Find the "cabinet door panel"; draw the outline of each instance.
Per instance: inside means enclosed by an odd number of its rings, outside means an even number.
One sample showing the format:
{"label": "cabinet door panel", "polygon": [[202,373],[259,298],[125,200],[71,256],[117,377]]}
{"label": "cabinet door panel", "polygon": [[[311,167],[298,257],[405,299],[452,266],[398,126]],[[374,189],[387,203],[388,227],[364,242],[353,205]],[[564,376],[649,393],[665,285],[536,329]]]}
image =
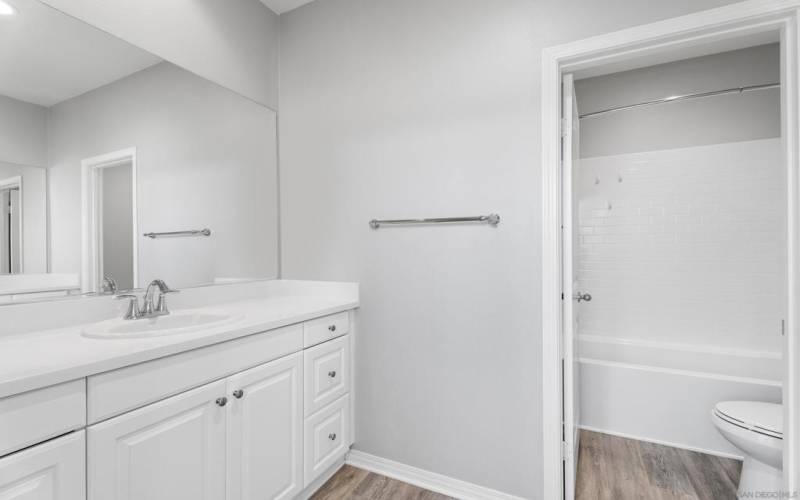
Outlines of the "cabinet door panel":
{"label": "cabinet door panel", "polygon": [[0,500],[85,500],[85,434],[82,430],[63,437],[27,449],[0,459]]}
{"label": "cabinet door panel", "polygon": [[228,471],[228,500],[277,500],[290,499],[297,495],[302,489],[302,352],[259,366],[228,379],[228,393],[232,400],[230,409]]}
{"label": "cabinet door panel", "polygon": [[89,500],[221,500],[225,495],[226,409],[215,402],[225,395],[225,381],[219,381],[176,396],[90,427],[88,435]]}

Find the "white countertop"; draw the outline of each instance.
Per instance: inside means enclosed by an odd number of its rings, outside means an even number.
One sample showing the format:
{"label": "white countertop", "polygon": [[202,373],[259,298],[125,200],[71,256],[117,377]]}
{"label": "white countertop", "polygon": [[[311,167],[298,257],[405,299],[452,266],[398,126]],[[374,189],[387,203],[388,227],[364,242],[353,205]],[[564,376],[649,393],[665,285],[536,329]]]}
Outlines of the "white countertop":
{"label": "white countertop", "polygon": [[199,307],[195,309],[243,317],[239,321],[199,331],[151,338],[111,339],[87,338],[81,335],[84,325],[0,336],[0,398],[116,369],[197,348],[305,321],[309,319],[355,308],[359,305],[356,291],[356,296],[345,294],[282,295],[278,294]]}

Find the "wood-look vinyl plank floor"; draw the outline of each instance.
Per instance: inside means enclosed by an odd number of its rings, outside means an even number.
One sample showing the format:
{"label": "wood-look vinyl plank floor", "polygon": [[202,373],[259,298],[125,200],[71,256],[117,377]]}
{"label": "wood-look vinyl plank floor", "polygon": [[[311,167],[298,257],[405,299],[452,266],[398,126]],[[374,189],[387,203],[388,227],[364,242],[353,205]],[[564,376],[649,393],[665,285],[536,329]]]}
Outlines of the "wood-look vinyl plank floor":
{"label": "wood-look vinyl plank floor", "polygon": [[[735,500],[741,465],[740,461],[645,442],[581,430],[581,439],[575,500]],[[449,497],[371,472],[345,465],[314,494],[312,500],[450,500]]]}
{"label": "wood-look vinyl plank floor", "polygon": [[453,500],[449,497],[433,492],[396,480],[347,465],[345,465],[312,496],[310,500],[343,500],[347,499],[358,500]]}
{"label": "wood-look vinyl plank floor", "polygon": [[581,430],[581,438],[576,491],[576,500],[735,500],[741,465],[739,461],[681,449]]}

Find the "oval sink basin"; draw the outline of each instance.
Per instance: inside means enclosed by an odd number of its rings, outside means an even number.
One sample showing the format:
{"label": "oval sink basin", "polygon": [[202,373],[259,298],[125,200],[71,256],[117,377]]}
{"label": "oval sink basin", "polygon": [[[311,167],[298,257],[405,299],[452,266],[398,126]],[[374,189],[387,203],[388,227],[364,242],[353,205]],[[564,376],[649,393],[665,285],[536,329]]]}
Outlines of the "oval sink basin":
{"label": "oval sink basin", "polygon": [[215,313],[209,313],[197,311],[181,311],[153,318],[131,320],[115,319],[103,321],[86,326],[82,332],[83,336],[91,338],[116,339],[145,338],[188,333],[216,327],[239,320],[237,316]]}

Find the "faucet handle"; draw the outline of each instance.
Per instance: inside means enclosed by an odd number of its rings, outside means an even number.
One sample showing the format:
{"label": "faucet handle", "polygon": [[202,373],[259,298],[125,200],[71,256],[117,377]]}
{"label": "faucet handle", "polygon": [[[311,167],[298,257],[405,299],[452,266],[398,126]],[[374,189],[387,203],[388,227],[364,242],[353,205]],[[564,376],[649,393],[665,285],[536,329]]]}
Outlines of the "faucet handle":
{"label": "faucet handle", "polygon": [[164,294],[169,293],[178,293],[180,290],[173,289],[166,284],[163,279],[156,279],[151,282],[151,285],[158,287],[160,293]]}
{"label": "faucet handle", "polygon": [[181,291],[167,287],[165,289],[161,290],[159,295],[157,304],[155,308],[156,314],[161,315],[165,315],[169,314],[166,302],[166,294],[178,293]]}
{"label": "faucet handle", "polygon": [[139,301],[138,296],[133,294],[125,293],[121,294],[114,295],[114,299],[118,300],[129,299],[129,304],[128,309],[126,313],[123,318],[127,320],[139,319],[141,316],[141,312],[139,308]]}

